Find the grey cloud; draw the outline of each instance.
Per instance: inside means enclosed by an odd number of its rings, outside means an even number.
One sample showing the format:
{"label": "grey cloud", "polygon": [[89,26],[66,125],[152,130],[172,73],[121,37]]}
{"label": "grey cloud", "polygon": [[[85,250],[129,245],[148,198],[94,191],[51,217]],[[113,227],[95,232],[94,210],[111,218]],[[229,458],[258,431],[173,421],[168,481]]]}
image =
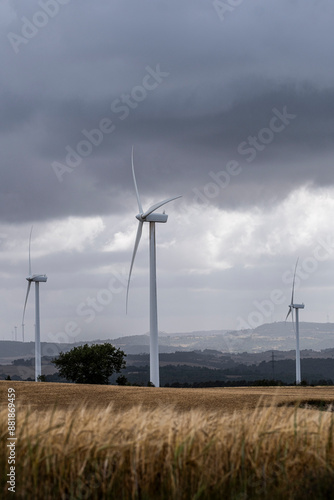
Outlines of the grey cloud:
{"label": "grey cloud", "polygon": [[[8,37],[9,32],[21,34],[24,17],[32,21],[43,0],[21,2],[12,0],[2,9],[0,59],[3,70],[0,77],[0,148],[1,154],[0,219],[19,231],[32,223],[46,224],[71,216],[120,216],[135,227],[134,215],[137,209],[131,173],[131,147],[134,143],[137,180],[142,197],[146,201],[182,194],[182,201],[175,204],[173,229],[191,239],[206,228],[196,226],[195,216],[185,229],[176,229],[176,216],[191,207],[200,214],[207,207],[246,213],[257,210],[264,214],[283,203],[292,191],[306,184],[315,196],[321,196],[321,189],[333,186],[334,70],[332,60],[334,4],[326,0],[311,2],[283,0],[279,2],[243,2],[221,21],[211,2],[181,0],[128,2],[102,0],[93,5],[86,0],[59,5],[59,12],[14,52]],[[101,253],[102,240],[97,238],[90,253],[54,253],[40,262],[49,273],[75,274],[79,288],[85,286],[79,275],[92,272],[94,291],[101,283],[94,273],[98,266],[123,265],[127,258],[123,251]],[[167,289],[175,284],[194,290],[209,289],[217,291],[221,283],[236,297],[238,288],[245,301],[256,279],[260,258],[249,256],[255,272],[239,268],[234,257],[233,268],[204,276],[175,276],[168,282],[168,269],[164,275]],[[67,171],[60,183],[53,169],[54,161],[66,165],[68,148],[77,153],[79,142],[88,139],[82,132],[97,129],[103,119],[111,119],[116,130],[104,134],[102,142]],[[154,68],[170,74],[142,100],[136,101],[125,118],[111,109],[111,105],[141,86],[148,66]],[[297,115],[280,132],[269,130],[274,110],[283,113]],[[268,257],[268,275],[278,280],[274,267],[285,267],[289,251],[276,257],[275,263]],[[224,186],[224,175],[231,161],[238,162],[241,171]],[[264,222],[256,232],[257,241],[265,240],[268,228]],[[225,240],[216,251],[222,260],[229,244]],[[108,237],[127,226],[108,228]],[[250,137],[256,137],[259,149],[249,143]],[[144,252],[139,258],[138,265],[145,267]],[[258,293],[271,285],[269,281],[263,283]],[[187,254],[179,257],[186,268]],[[145,286],[141,275],[137,282]]]}

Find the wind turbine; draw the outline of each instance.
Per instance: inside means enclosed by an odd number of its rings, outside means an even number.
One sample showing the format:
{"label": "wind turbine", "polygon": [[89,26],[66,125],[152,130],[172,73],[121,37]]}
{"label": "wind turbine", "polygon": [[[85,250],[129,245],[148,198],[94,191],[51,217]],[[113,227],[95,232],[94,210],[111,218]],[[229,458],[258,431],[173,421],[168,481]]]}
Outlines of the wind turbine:
{"label": "wind turbine", "polygon": [[157,296],[156,271],[156,248],[155,223],[167,223],[168,215],[164,213],[156,213],[156,210],[168,203],[181,197],[181,196],[166,199],[151,206],[148,210],[144,211],[142,205],[137,186],[134,168],[133,151],[132,147],[132,171],[139,211],[136,217],[139,221],[137,231],[133,253],[130,268],[127,288],[126,301],[126,311],[127,311],[129,287],[132,270],[134,261],[141,237],[144,222],[149,222],[149,245],[150,267],[150,356],[150,381],[158,388],[160,384],[159,377],[159,361],[158,338]]}
{"label": "wind turbine", "polygon": [[39,282],[47,282],[47,275],[38,274],[32,274],[31,269],[31,259],[30,252],[31,242],[31,238],[33,226],[31,228],[29,240],[29,275],[26,279],[28,282],[27,291],[24,306],[22,320],[22,331],[24,335],[24,319],[27,302],[32,282],[36,283],[35,284],[35,380],[37,383],[38,378],[41,374],[41,358],[40,335],[40,319],[39,296]]}
{"label": "wind turbine", "polygon": [[289,306],[289,310],[286,317],[285,322],[291,313],[292,317],[292,323],[294,324],[293,314],[293,310],[295,310],[296,318],[295,322],[296,328],[295,326],[296,342],[296,383],[298,386],[301,382],[301,373],[300,358],[299,335],[299,309],[304,309],[304,304],[298,304],[294,303],[294,294],[295,280],[298,261],[298,257],[297,260],[294,273],[292,291],[291,302]]}

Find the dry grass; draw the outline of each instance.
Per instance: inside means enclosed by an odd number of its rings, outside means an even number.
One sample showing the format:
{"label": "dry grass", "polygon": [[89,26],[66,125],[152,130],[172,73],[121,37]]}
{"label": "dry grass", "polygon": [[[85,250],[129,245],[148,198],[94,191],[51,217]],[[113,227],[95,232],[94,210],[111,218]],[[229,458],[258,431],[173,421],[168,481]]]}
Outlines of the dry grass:
{"label": "dry grass", "polygon": [[230,412],[256,408],[259,404],[263,406],[271,405],[274,397],[277,403],[282,403],[300,400],[314,399],[334,401],[334,387],[262,387],[187,389],[165,388],[129,387],[48,383],[0,381],[0,406],[7,401],[7,387],[12,387],[16,390],[17,402],[22,406],[28,405],[34,409],[56,408],[69,408],[75,405],[80,405],[84,403],[87,407],[104,408],[111,404],[117,410],[122,410],[141,405],[145,408],[152,409],[166,405],[174,407],[178,410],[183,411],[194,409],[204,409],[209,411]]}
{"label": "dry grass", "polygon": [[[34,387],[34,407],[23,405],[17,408],[17,457],[16,470],[17,498],[52,499],[176,499],[268,499],[331,498],[334,475],[334,430],[333,413],[273,405],[263,408],[273,396],[268,389],[233,389],[205,390],[95,387],[57,384],[29,384],[30,398]],[[276,401],[313,398],[333,401],[333,391],[326,389],[321,394],[316,390],[294,388],[287,393],[279,392]],[[1,470],[8,469],[5,447],[7,432],[7,412],[4,408],[0,414],[0,430],[2,439]],[[19,403],[27,403],[23,396],[25,383],[2,383],[2,390],[14,385]],[[62,408],[51,408],[51,401],[57,385],[63,396],[57,395],[58,401],[63,403]],[[250,396],[248,409],[239,410],[238,398]],[[10,497],[3,477],[0,498]],[[81,391],[82,400],[91,395],[89,407],[79,406]],[[264,398],[254,410],[262,393]],[[214,398],[219,398],[219,404],[213,405]],[[113,398],[115,405],[108,405]],[[137,405],[141,398],[143,405]]]}

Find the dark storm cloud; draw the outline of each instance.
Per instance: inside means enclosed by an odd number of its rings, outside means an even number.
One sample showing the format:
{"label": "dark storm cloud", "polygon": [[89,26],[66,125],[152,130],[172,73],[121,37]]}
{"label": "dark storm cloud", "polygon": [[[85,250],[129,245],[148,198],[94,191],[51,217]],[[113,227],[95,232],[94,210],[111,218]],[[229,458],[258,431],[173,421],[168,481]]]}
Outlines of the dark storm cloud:
{"label": "dark storm cloud", "polygon": [[[223,206],[248,205],[271,202],[284,196],[302,181],[321,185],[333,183],[332,165],[329,160],[332,150],[334,97],[332,88],[331,35],[329,20],[334,8],[330,2],[319,2],[313,6],[287,1],[269,5],[265,2],[242,3],[221,21],[212,3],[192,2],[98,2],[93,9],[90,3],[69,1],[58,5],[58,12],[25,43],[20,44],[16,55],[8,37],[9,33],[22,34],[24,23],[33,22],[43,2],[9,2],[17,16],[1,29],[7,44],[0,50],[7,70],[1,76],[0,105],[1,110],[2,192],[1,217],[6,220],[50,219],[67,215],[105,214],[122,209],[118,200],[131,189],[130,152],[132,143],[136,145],[136,158],[139,178],[143,170],[143,196],[154,189],[162,195],[166,194],[167,179],[172,190],[178,189],[190,203],[195,195],[193,189],[201,191],[213,180],[209,173],[220,173],[232,159],[242,166],[242,173],[234,177],[228,189],[207,201]],[[115,127],[91,153],[63,175],[61,184],[52,168],[54,162],[65,164],[68,148],[76,153],[79,142],[86,139],[82,132],[98,128],[102,119],[112,120]],[[149,67],[155,70],[158,66],[168,76],[140,102],[133,100],[126,117],[110,107],[117,101],[121,102],[141,85]],[[258,137],[262,130],[268,128],[275,109],[284,114],[284,109],[295,117],[284,130],[271,137],[264,133],[265,145]],[[250,137],[255,137],[259,146],[249,145]]]}

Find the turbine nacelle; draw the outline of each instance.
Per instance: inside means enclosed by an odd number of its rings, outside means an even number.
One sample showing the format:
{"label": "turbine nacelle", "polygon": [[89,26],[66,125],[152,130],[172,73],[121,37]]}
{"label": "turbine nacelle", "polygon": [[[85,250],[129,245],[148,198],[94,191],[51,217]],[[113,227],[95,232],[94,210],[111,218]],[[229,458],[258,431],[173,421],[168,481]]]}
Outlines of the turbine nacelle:
{"label": "turbine nacelle", "polygon": [[44,273],[44,275],[31,275],[25,279],[28,281],[31,282],[45,282],[47,281],[47,277]]}
{"label": "turbine nacelle", "polygon": [[166,223],[168,218],[168,215],[163,213],[164,214],[158,213],[152,213],[143,218],[143,215],[145,214],[140,214],[136,215],[136,218],[141,222],[149,222]]}
{"label": "turbine nacelle", "polygon": [[304,309],[305,305],[303,304],[291,304],[289,307],[296,309]]}

